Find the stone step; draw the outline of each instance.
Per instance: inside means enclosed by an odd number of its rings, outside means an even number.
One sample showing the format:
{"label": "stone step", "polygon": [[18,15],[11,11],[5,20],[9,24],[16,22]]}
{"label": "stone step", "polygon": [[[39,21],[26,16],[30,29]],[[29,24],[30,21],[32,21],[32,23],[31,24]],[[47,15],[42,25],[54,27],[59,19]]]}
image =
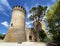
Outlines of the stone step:
{"label": "stone step", "polygon": [[19,43],[7,42],[0,42],[0,46],[46,46],[46,44],[45,43],[35,42],[25,42]]}
{"label": "stone step", "polygon": [[18,46],[20,45],[16,43],[4,42],[0,42],[0,46]]}
{"label": "stone step", "polygon": [[46,46],[46,43],[38,42],[22,42],[22,44],[20,45],[25,46]]}

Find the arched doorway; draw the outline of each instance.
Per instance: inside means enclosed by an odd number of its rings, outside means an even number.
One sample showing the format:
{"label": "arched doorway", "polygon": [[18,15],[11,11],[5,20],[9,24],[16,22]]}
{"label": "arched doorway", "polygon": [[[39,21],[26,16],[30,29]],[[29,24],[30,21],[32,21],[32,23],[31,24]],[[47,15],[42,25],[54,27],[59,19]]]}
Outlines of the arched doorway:
{"label": "arched doorway", "polygon": [[32,40],[32,36],[30,34],[29,39],[30,40]]}

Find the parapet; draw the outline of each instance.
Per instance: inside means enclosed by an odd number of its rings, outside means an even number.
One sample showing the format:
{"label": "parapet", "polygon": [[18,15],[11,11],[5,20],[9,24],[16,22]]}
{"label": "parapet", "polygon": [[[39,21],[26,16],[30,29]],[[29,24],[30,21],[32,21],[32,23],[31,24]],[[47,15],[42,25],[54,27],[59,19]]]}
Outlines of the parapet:
{"label": "parapet", "polygon": [[12,11],[17,10],[21,10],[19,11],[25,12],[26,10],[21,6],[14,6]]}

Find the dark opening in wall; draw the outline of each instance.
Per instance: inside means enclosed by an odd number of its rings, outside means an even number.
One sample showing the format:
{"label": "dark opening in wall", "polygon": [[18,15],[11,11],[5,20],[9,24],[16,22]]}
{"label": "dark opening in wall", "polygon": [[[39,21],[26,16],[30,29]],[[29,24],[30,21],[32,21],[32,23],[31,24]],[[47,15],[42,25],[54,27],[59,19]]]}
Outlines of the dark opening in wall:
{"label": "dark opening in wall", "polygon": [[11,26],[13,26],[13,23],[11,23]]}
{"label": "dark opening in wall", "polygon": [[32,36],[30,34],[29,39],[30,40],[32,40]]}

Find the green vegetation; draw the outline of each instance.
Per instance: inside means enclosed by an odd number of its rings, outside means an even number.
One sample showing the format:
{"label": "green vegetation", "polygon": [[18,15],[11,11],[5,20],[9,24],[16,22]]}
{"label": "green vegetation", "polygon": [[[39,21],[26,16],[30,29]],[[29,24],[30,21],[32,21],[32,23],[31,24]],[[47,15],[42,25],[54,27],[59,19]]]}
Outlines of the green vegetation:
{"label": "green vegetation", "polygon": [[[49,32],[51,35],[51,39],[49,39],[47,38],[45,32],[42,30],[40,22],[42,19],[41,20],[42,16],[43,15],[41,14],[45,15],[45,11],[46,11],[47,7],[40,6],[36,7],[34,7],[30,10],[30,14],[31,13],[33,14],[30,16],[30,20],[35,22],[33,23],[34,27],[34,31],[32,31],[36,33],[34,33],[36,37],[37,35],[39,37],[41,41],[44,41],[44,39],[50,41],[50,40],[57,43],[60,43],[60,0],[58,1],[52,6],[51,7],[47,12],[46,17],[46,18],[48,22]],[[45,39],[46,37],[47,39]],[[43,14],[43,13],[44,13],[44,14]]]}
{"label": "green vegetation", "polygon": [[5,35],[6,34],[1,34],[0,32],[0,39],[4,39]]}
{"label": "green vegetation", "polygon": [[50,27],[49,31],[52,35],[53,41],[59,43],[60,43],[60,1],[57,1],[48,11],[47,16],[46,14],[47,19],[49,28]]}
{"label": "green vegetation", "polygon": [[[46,35],[44,31],[42,29],[40,21],[42,21],[42,18],[45,14],[45,12],[47,8],[46,6],[44,7],[40,5],[37,7],[33,7],[30,11],[30,13],[33,15],[30,16],[30,20],[35,22],[33,22],[34,27],[33,34],[35,35],[35,39],[38,39],[36,38],[38,37],[40,41],[43,41],[45,39]],[[36,41],[37,41],[37,40],[36,40]]]}

